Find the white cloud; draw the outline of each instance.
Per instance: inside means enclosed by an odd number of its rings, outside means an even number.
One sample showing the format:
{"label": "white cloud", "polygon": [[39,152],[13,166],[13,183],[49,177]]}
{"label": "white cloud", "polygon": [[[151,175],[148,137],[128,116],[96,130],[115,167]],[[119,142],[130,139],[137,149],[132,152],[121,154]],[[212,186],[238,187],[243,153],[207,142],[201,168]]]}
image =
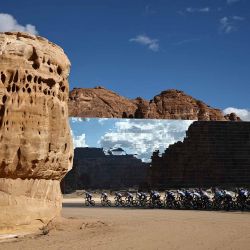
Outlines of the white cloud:
{"label": "white cloud", "polygon": [[73,144],[74,148],[81,147],[88,147],[88,145],[86,143],[86,135],[84,133],[80,135],[74,135],[74,133],[72,129],[69,131],[71,131],[71,135],[73,140]]}
{"label": "white cloud", "polygon": [[237,21],[241,21],[245,20],[245,18],[240,16],[234,16],[231,18]]}
{"label": "white cloud", "polygon": [[237,22],[245,20],[245,18],[240,16],[233,16],[231,17],[224,17],[219,20],[220,24],[219,27],[219,31],[222,33],[228,34],[232,32],[237,30],[236,23]]}
{"label": "white cloud", "polygon": [[12,15],[4,13],[0,13],[0,32],[17,31],[25,32],[30,33],[35,35],[38,34],[38,31],[37,31],[35,26],[30,24],[22,25],[20,25],[17,21]]}
{"label": "white cloud", "polygon": [[219,29],[221,33],[229,34],[230,33],[236,30],[236,28],[233,24],[228,17],[224,17],[220,19],[220,24]]}
{"label": "white cloud", "polygon": [[74,148],[79,147],[88,147],[88,145],[86,143],[86,136],[87,135],[83,134],[78,136],[73,136],[73,142]]}
{"label": "white cloud", "polygon": [[211,11],[210,7],[198,8],[187,7],[186,10],[186,12],[193,13],[198,12],[203,13],[207,13]]}
{"label": "white cloud", "polygon": [[85,118],[75,117],[71,117],[70,120],[72,123],[83,122],[85,121],[88,122],[90,121],[90,118]]}
{"label": "white cloud", "polygon": [[182,45],[194,42],[197,42],[201,40],[202,39],[196,38],[192,38],[194,39],[186,39],[179,41],[173,44],[178,46]]}
{"label": "white cloud", "polygon": [[250,110],[245,109],[241,109],[230,107],[228,108],[227,108],[223,110],[224,114],[227,114],[234,113],[238,116],[244,121],[250,121]]}
{"label": "white cloud", "polygon": [[159,49],[159,40],[157,39],[153,39],[145,35],[139,35],[134,38],[132,38],[128,41],[133,42],[135,42],[140,44],[143,45],[147,46],[148,48],[149,49],[155,52],[157,52]]}
{"label": "white cloud", "polygon": [[227,0],[227,4],[233,4],[240,1],[241,0]]}
{"label": "white cloud", "polygon": [[105,133],[98,142],[100,146],[107,150],[107,149],[116,147],[120,147],[124,149],[127,153],[131,153],[136,154],[138,158],[142,159],[144,161],[149,161],[153,151],[158,149],[162,153],[169,145],[174,143],[178,141],[182,141],[185,136],[185,132],[193,121],[175,120],[177,121],[169,120],[134,120],[124,119],[121,121],[117,121],[113,129]]}
{"label": "white cloud", "polygon": [[103,123],[109,119],[110,118],[100,118],[98,119],[98,123],[100,123],[101,125],[105,124]]}

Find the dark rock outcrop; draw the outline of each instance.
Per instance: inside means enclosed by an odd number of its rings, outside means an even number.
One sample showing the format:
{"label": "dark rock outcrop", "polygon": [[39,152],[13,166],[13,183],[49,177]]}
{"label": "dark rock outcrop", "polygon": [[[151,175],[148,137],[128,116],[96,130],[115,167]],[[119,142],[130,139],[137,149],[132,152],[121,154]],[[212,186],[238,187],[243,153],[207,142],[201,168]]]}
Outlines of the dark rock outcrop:
{"label": "dark rock outcrop", "polygon": [[224,116],[226,120],[231,121],[242,121],[240,117],[236,116],[238,115],[234,113],[229,113],[231,114],[228,114]]}
{"label": "dark rock outcrop", "polygon": [[87,189],[89,188],[94,189],[103,189],[107,188],[116,189],[125,188],[142,185],[146,178],[146,174],[149,164],[143,162],[132,155],[112,155],[110,151],[109,156],[104,153],[102,148],[76,148],[72,170],[66,175],[61,184],[62,190],[65,193],[71,192],[76,190]]}
{"label": "dark rock outcrop", "polygon": [[221,110],[210,107],[201,101],[197,100],[181,91],[173,89],[161,92],[160,94],[155,96],[152,100],[148,101],[140,97],[130,100],[102,87],[98,87],[91,89],[74,89],[70,92],[69,105],[69,116],[86,117],[124,118],[165,119],[176,119],[199,120],[218,120],[222,121],[229,120],[229,118],[225,118]]}
{"label": "dark rock outcrop", "polygon": [[186,134],[186,137],[183,142],[178,142],[170,146],[164,152],[161,157],[157,151],[153,153],[149,179],[151,186],[156,188],[179,187],[190,187],[233,186],[250,186],[250,122],[213,122],[197,121],[190,126]]}

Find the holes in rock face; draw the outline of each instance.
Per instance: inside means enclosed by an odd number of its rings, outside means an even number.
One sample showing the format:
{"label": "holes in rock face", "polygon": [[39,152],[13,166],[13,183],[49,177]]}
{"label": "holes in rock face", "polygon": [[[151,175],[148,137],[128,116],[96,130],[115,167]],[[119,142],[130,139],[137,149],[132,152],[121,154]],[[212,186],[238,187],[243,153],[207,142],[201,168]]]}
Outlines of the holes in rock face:
{"label": "holes in rock face", "polygon": [[67,143],[65,143],[65,146],[64,151],[66,151],[67,147]]}
{"label": "holes in rock face", "polygon": [[11,85],[8,85],[7,90],[7,92],[10,92],[11,90]]}
{"label": "holes in rock face", "polygon": [[9,84],[13,82],[14,75],[13,72],[12,72],[9,79]]}
{"label": "holes in rock face", "polygon": [[40,76],[38,79],[38,84],[41,84],[42,80]]}
{"label": "holes in rock face", "polygon": [[59,65],[57,68],[57,72],[60,76],[62,73],[62,69]]}
{"label": "holes in rock face", "polygon": [[31,163],[32,163],[32,167],[30,167],[34,170],[37,166],[37,165],[39,162],[39,160],[32,160]]}
{"label": "holes in rock face", "polygon": [[34,69],[39,69],[40,65],[40,63],[38,62],[34,62],[32,66],[33,66]]}
{"label": "holes in rock face", "polygon": [[5,83],[6,77],[4,73],[1,73],[1,79],[2,83]]}
{"label": "holes in rock face", "polygon": [[16,88],[16,85],[14,83],[12,86],[12,92],[15,92]]}
{"label": "holes in rock face", "polygon": [[127,118],[127,114],[128,113],[124,112],[123,111],[122,118]]}
{"label": "holes in rock face", "polygon": [[27,76],[27,81],[30,82],[32,81],[32,76],[30,75]]}
{"label": "holes in rock face", "polygon": [[49,78],[47,79],[43,79],[41,80],[45,83],[51,88],[56,85],[56,83],[54,79],[53,78]]}
{"label": "holes in rock face", "polygon": [[5,106],[4,105],[0,105],[0,127],[2,127],[3,120],[2,119],[4,115],[5,111]]}
{"label": "holes in rock face", "polygon": [[2,103],[4,104],[7,100],[7,96],[5,94],[2,98]]}
{"label": "holes in rock face", "polygon": [[18,75],[18,71],[16,71],[13,81],[15,83],[17,83],[19,78]]}
{"label": "holes in rock face", "polygon": [[52,74],[53,72],[53,70],[50,66],[49,70]]}
{"label": "holes in rock face", "polygon": [[27,91],[30,95],[31,92],[31,88],[28,88]]}
{"label": "holes in rock face", "polygon": [[51,143],[49,143],[49,150],[47,151],[51,152]]}
{"label": "holes in rock face", "polygon": [[18,161],[16,169],[19,170],[22,168],[21,159],[21,150],[20,147],[17,151],[17,157]]}
{"label": "holes in rock face", "polygon": [[22,91],[25,93],[26,90],[23,86]]}
{"label": "holes in rock face", "polygon": [[34,79],[34,83],[37,83],[37,78],[39,77],[35,76]]}
{"label": "holes in rock face", "polygon": [[33,47],[33,52],[31,56],[28,60],[31,61],[33,61],[32,67],[35,69],[39,69],[40,65],[39,58],[37,53],[35,47]]}
{"label": "holes in rock face", "polygon": [[62,92],[64,92],[66,87],[64,86],[62,86],[61,89]]}
{"label": "holes in rock face", "polygon": [[50,60],[48,60],[47,63],[49,66],[51,64]]}
{"label": "holes in rock face", "polygon": [[72,154],[69,158],[69,161],[72,162],[73,156],[72,158]]}
{"label": "holes in rock face", "polygon": [[38,131],[38,134],[41,135],[41,133],[42,132]]}

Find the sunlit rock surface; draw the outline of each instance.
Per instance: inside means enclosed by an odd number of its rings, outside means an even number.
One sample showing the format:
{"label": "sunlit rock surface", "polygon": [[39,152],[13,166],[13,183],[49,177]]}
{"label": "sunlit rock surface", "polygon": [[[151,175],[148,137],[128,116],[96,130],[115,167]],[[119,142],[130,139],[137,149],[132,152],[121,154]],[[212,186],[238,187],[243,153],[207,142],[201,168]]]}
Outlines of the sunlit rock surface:
{"label": "sunlit rock surface", "polygon": [[73,117],[89,117],[124,118],[164,119],[172,119],[195,120],[203,120],[207,121],[214,120],[222,121],[231,120],[235,117],[224,116],[221,110],[209,106],[203,102],[192,97],[179,90],[172,89],[163,91],[158,95],[154,96],[152,100],[149,101],[139,97],[135,99],[128,99],[102,87],[96,87],[94,88],[80,88],[74,89],[70,92],[69,107],[69,115]]}
{"label": "sunlit rock surface", "polygon": [[67,105],[69,89],[68,82],[70,63],[68,59],[61,48],[45,39],[24,33],[0,33],[0,151],[0,229],[17,225],[29,224],[37,220],[45,222],[60,214],[61,202],[60,181],[71,167],[73,159],[72,143],[68,121],[68,109]]}

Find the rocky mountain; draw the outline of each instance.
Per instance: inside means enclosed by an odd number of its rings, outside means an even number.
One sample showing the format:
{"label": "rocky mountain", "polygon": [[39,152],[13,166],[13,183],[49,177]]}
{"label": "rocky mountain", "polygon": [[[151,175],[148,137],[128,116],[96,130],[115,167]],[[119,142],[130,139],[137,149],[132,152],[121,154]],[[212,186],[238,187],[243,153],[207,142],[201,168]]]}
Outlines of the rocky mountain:
{"label": "rocky mountain", "polygon": [[192,97],[179,90],[172,89],[164,91],[154,97],[149,101],[139,97],[135,99],[128,99],[102,87],[97,87],[93,88],[75,88],[70,92],[69,101],[69,115],[72,117],[91,117],[114,118],[128,118],[161,119],[176,119],[199,120],[204,120],[208,121],[213,120],[225,121],[227,120],[236,121],[241,120],[234,114],[224,115],[221,110],[209,106],[203,102]]}

